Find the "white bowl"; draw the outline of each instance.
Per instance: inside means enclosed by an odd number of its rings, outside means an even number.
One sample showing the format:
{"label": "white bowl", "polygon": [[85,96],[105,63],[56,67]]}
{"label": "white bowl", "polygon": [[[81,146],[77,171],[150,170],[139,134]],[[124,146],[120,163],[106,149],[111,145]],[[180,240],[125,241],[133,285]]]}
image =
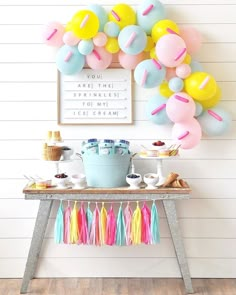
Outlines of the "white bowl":
{"label": "white bowl", "polygon": [[84,174],[80,173],[81,174],[75,174],[71,176],[71,181],[74,185],[74,188],[81,189],[85,188],[86,186],[86,176]]}
{"label": "white bowl", "polygon": [[[69,148],[68,150],[64,150],[62,147],[62,159],[66,161],[66,160],[70,160],[72,155],[73,155],[73,149]],[[66,148],[68,147],[63,147]]]}
{"label": "white bowl", "polygon": [[156,189],[156,185],[158,182],[159,178],[157,174],[153,173],[148,173],[144,175],[144,181],[147,185],[146,189]]}
{"label": "white bowl", "polygon": [[142,179],[141,175],[136,173],[131,173],[127,175],[126,178],[126,182],[131,186],[128,188],[133,189],[139,189],[139,184],[141,183]]}
{"label": "white bowl", "polygon": [[57,187],[61,188],[65,188],[67,186],[69,178],[68,176],[64,178],[58,178],[54,176],[54,182],[57,186]]}

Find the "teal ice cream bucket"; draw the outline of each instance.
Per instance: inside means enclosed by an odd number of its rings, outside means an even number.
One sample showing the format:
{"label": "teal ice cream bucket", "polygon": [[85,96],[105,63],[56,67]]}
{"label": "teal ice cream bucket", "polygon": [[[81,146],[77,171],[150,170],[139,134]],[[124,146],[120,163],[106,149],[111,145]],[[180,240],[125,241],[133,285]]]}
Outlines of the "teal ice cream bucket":
{"label": "teal ice cream bucket", "polygon": [[126,176],[129,172],[129,169],[132,155],[130,154],[118,155],[120,154],[109,155],[89,154],[91,155],[86,154],[82,154],[82,158],[83,162],[85,175],[86,175],[87,183],[89,187],[100,187],[109,188],[127,186],[126,180]]}

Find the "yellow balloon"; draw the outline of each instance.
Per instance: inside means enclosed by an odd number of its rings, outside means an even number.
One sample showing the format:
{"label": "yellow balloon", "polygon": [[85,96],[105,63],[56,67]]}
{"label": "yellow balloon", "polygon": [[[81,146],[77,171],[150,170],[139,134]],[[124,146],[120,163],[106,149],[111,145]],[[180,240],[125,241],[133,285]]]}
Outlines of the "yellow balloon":
{"label": "yellow balloon", "polygon": [[179,34],[179,29],[176,23],[168,19],[163,19],[165,20],[161,20],[155,24],[152,28],[152,30],[151,35],[154,42],[157,42],[159,38],[165,35],[173,32]]}
{"label": "yellow balloon", "polygon": [[201,104],[205,110],[206,109],[211,108],[218,104],[219,100],[220,101],[222,93],[221,94],[221,90],[217,84],[216,94],[213,97],[208,100],[205,100],[201,102]]}
{"label": "yellow balloon", "polygon": [[108,52],[113,53],[113,54],[118,52],[120,49],[117,38],[108,38],[107,42],[105,46],[105,48]]}
{"label": "yellow balloon", "polygon": [[213,97],[216,93],[217,85],[215,79],[210,74],[203,72],[195,72],[192,74],[184,80],[185,86],[185,91],[192,97],[196,100],[200,102],[207,100],[208,100]]}
{"label": "yellow balloon", "polygon": [[187,53],[182,63],[186,64],[190,64],[192,59],[190,55],[188,54]]}
{"label": "yellow balloon", "polygon": [[133,25],[136,24],[136,14],[132,7],[126,4],[118,4],[114,6],[109,14],[109,20],[115,22],[121,29],[129,25]]}
{"label": "yellow balloon", "polygon": [[155,45],[151,37],[149,36],[147,36],[147,41],[146,46],[144,50],[145,52],[149,52],[152,48],[154,48]]}
{"label": "yellow balloon", "polygon": [[165,81],[161,83],[159,87],[159,91],[161,95],[167,98],[171,96],[174,92],[171,91],[168,85],[168,83],[169,82]]}
{"label": "yellow balloon", "polygon": [[155,48],[154,46],[150,51],[150,58],[155,59],[157,59]]}
{"label": "yellow balloon", "polygon": [[97,16],[94,12],[87,10],[81,10],[74,15],[70,23],[71,28],[75,35],[81,39],[88,39],[92,38],[97,34],[99,27],[99,20]]}
{"label": "yellow balloon", "polygon": [[66,24],[66,29],[65,27],[66,33],[68,31],[72,31],[72,25],[71,21]]}

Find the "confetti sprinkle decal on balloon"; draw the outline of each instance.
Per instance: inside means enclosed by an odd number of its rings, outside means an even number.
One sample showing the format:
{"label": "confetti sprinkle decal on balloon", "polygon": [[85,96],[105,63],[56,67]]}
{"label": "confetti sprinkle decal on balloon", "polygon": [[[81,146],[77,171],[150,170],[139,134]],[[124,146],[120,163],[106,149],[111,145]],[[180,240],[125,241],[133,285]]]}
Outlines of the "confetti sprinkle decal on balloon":
{"label": "confetti sprinkle decal on balloon", "polygon": [[207,84],[209,82],[210,78],[208,75],[201,84],[200,83],[199,89],[203,89]]}
{"label": "confetti sprinkle decal on balloon", "polygon": [[58,30],[57,29],[53,29],[52,31],[47,38],[47,40],[49,40],[55,35]]}
{"label": "confetti sprinkle decal on balloon", "polygon": [[142,79],[141,82],[141,86],[144,86],[146,82],[148,74],[148,71],[145,69],[143,73]]}
{"label": "confetti sprinkle decal on balloon", "polygon": [[119,23],[121,19],[120,18],[118,14],[113,10],[112,9],[111,13],[115,18]]}
{"label": "confetti sprinkle decal on balloon", "polygon": [[221,116],[220,116],[215,112],[211,110],[209,110],[207,111],[209,115],[213,116],[216,120],[221,121],[223,120]]}
{"label": "confetti sprinkle decal on balloon", "polygon": [[151,115],[155,115],[159,112],[166,108],[166,104],[162,104],[162,105],[155,109],[151,112]]}
{"label": "confetti sprinkle decal on balloon", "polygon": [[178,140],[182,140],[183,139],[191,133],[188,131],[187,131],[182,134],[183,135],[178,136]]}
{"label": "confetti sprinkle decal on balloon", "polygon": [[68,62],[70,59],[72,57],[73,53],[72,51],[69,51],[64,60],[66,62]]}
{"label": "confetti sprinkle decal on balloon", "polygon": [[82,21],[80,25],[81,30],[83,27],[84,29],[84,27],[88,21],[89,19],[89,14],[87,14]]}
{"label": "confetti sprinkle decal on balloon", "polygon": [[174,60],[176,61],[180,59],[186,52],[186,48],[183,48],[181,51]]}
{"label": "confetti sprinkle decal on balloon", "polygon": [[152,59],[153,62],[156,67],[160,70],[162,69],[162,67],[160,63],[154,59]]}
{"label": "confetti sprinkle decal on balloon", "polygon": [[93,53],[98,60],[100,61],[101,60],[101,56],[99,54],[96,50],[93,50]]}
{"label": "confetti sprinkle decal on balloon", "polygon": [[182,96],[178,95],[174,95],[174,98],[180,101],[185,103],[189,103],[189,99],[186,98]]}
{"label": "confetti sprinkle decal on balloon", "polygon": [[135,33],[137,32],[133,32],[130,36],[126,43],[125,44],[126,49],[127,47],[131,47],[130,46],[133,42],[134,41],[137,34]]}
{"label": "confetti sprinkle decal on balloon", "polygon": [[144,10],[142,14],[144,16],[150,13],[151,10],[153,9],[154,5],[152,4]]}

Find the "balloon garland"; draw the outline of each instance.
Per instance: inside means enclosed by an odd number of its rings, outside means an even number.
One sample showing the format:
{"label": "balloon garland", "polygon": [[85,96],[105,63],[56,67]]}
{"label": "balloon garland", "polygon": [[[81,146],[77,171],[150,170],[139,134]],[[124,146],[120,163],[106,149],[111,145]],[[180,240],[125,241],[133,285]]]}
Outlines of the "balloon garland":
{"label": "balloon garland", "polygon": [[56,62],[57,67],[60,72],[67,75],[73,75],[80,72],[86,64],[93,70],[104,70],[112,64],[113,54],[117,54],[120,65],[125,69],[134,70],[134,80],[140,87],[147,88],[158,87],[158,94],[148,100],[146,108],[147,118],[155,124],[160,125],[174,123],[172,130],[172,139],[184,149],[194,148],[199,142],[202,136],[202,132],[209,136],[221,135],[229,130],[232,120],[230,115],[220,107],[216,106],[221,98],[221,92],[214,77],[204,71],[200,63],[192,59],[191,55],[197,52],[201,46],[201,34],[195,29],[191,27],[179,27],[174,21],[167,19],[164,5],[157,0],[144,0],[137,8],[136,13],[132,7],[126,4],[117,4],[108,13],[102,6],[95,4],[89,5],[86,9],[76,12],[72,18],[65,26],[56,22],[52,22],[47,25],[43,33],[44,42],[48,45],[58,47]]}

